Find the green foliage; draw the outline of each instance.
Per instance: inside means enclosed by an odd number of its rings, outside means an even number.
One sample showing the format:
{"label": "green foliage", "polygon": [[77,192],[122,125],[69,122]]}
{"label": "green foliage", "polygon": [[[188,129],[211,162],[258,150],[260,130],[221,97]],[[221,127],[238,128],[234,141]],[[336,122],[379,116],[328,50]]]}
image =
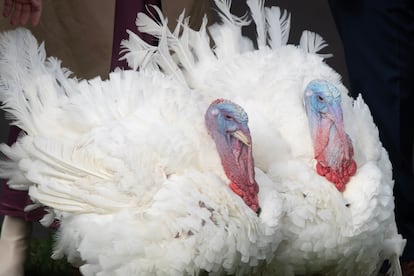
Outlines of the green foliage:
{"label": "green foliage", "polygon": [[50,234],[43,238],[32,238],[30,244],[30,250],[28,258],[25,269],[26,271],[25,275],[30,276],[45,276],[43,275],[52,276],[58,276],[74,275],[74,271],[75,271],[69,263],[67,263],[65,259],[53,260],[51,257],[53,246],[53,239],[52,234]]}

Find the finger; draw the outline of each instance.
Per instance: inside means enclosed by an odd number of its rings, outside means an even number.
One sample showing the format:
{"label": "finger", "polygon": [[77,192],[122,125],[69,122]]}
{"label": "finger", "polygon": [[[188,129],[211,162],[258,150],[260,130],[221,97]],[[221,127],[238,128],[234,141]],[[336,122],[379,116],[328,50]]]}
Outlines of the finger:
{"label": "finger", "polygon": [[30,0],[30,1],[32,8],[37,9],[35,10],[40,10],[40,9],[42,5],[42,0]]}
{"label": "finger", "polygon": [[30,17],[31,13],[31,6],[28,4],[23,4],[20,19],[20,23],[21,25],[25,25],[28,21]]}
{"label": "finger", "polygon": [[32,24],[33,26],[37,26],[39,24],[41,16],[42,10],[41,0],[33,0],[32,3],[33,3],[31,8],[32,18]]}
{"label": "finger", "polygon": [[12,10],[13,4],[13,0],[4,0],[3,16],[8,17],[10,14]]}
{"label": "finger", "polygon": [[11,24],[14,26],[17,25],[20,19],[22,11],[22,5],[21,3],[17,3],[15,2],[13,11],[11,20]]}

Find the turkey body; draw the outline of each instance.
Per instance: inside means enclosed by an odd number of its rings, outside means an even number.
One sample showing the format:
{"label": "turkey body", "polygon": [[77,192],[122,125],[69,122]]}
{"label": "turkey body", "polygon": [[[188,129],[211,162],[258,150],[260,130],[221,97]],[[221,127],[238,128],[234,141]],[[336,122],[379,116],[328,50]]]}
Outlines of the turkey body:
{"label": "turkey body", "polygon": [[[192,30],[181,20],[172,34],[165,31],[165,20],[158,25],[142,14],[138,16],[137,24],[140,30],[149,32],[161,39],[157,50],[147,45],[132,34],[124,44],[128,50],[125,56],[133,67],[140,66],[154,68],[158,65],[164,74],[170,75],[200,92],[207,98],[225,97],[242,105],[250,117],[250,128],[253,139],[255,164],[272,179],[283,200],[285,212],[281,220],[283,240],[276,251],[272,263],[262,268],[263,274],[282,275],[376,275],[386,259],[391,263],[390,274],[401,275],[398,259],[406,243],[397,230],[393,211],[394,207],[392,170],[388,156],[378,137],[378,131],[373,122],[369,109],[360,96],[356,99],[349,97],[339,75],[323,61],[323,57],[315,53],[324,47],[324,41],[317,35],[305,31],[298,46],[286,44],[289,28],[289,16],[276,8],[264,8],[262,1],[248,1],[250,9],[249,16],[238,18],[231,15],[229,1],[216,1],[223,22],[209,28],[210,38],[204,25],[199,31]],[[314,147],[303,96],[309,83],[314,80],[325,80],[338,89],[341,98],[340,109],[345,133],[352,143],[354,161],[357,168],[342,192],[324,177],[317,173]],[[248,23],[249,19],[255,22],[258,37],[252,41],[242,35],[241,28]],[[141,59],[142,52],[147,52],[151,59]],[[208,46],[214,44],[213,50]]]}
{"label": "turkey body", "polygon": [[[346,89],[340,82],[340,77],[317,56],[291,46],[287,46],[271,51],[270,49],[241,54],[232,62],[226,60],[225,65],[221,64],[216,67],[224,70],[217,69],[205,74],[207,80],[201,86],[210,88],[204,92],[215,98],[213,91],[241,104],[250,115],[250,122],[256,166],[262,169],[276,184],[276,188],[284,199],[284,206],[286,213],[281,222],[283,236],[286,240],[277,249],[271,275],[306,275],[312,273],[323,273],[327,275],[375,275],[384,260],[391,257],[398,258],[404,243],[397,233],[393,211],[394,207],[392,171],[388,157],[379,140],[377,128],[373,123],[369,110],[361,98],[354,100],[348,97]],[[353,143],[358,172],[351,177],[343,193],[339,192],[332,183],[316,173],[314,154],[303,97],[306,86],[312,79],[324,79],[333,83],[341,90],[345,129]]]}
{"label": "turkey body", "polygon": [[77,80],[53,58],[46,59],[44,50],[27,30],[19,29],[0,35],[1,99],[12,120],[25,132],[11,148],[3,144],[1,150],[9,158],[1,162],[1,176],[10,180],[7,184],[16,189],[27,189],[33,201],[47,207],[50,213],[42,220],[45,225],[57,218],[60,222],[53,256],[57,258],[66,255],[71,262],[78,265],[83,275],[192,275],[200,272],[245,274],[250,273],[260,263],[270,260],[281,239],[278,221],[283,210],[274,183],[259,169],[255,170],[259,190],[258,199],[261,210],[260,216],[229,188],[229,183],[214,142],[207,132],[203,117],[211,101],[185,87],[173,78],[152,70],[113,72],[105,82],[99,78],[88,81]]}

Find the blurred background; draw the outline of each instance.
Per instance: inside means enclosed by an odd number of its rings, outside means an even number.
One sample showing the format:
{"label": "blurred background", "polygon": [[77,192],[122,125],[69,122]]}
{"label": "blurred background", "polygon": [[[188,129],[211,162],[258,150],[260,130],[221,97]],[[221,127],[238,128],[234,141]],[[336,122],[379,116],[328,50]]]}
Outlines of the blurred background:
{"label": "blurred background", "polygon": [[[98,76],[107,77],[111,59],[115,0],[66,0],[43,0],[43,10],[40,24],[35,28],[28,26],[37,38],[39,42],[44,41],[48,56],[54,56],[62,60],[63,66],[70,69],[78,78],[89,79]],[[322,51],[334,55],[325,61],[342,75],[345,86],[349,87],[342,47],[335,25],[331,16],[327,0],[315,0],[311,1],[297,0],[267,0],[265,6],[278,6],[289,11],[291,15],[291,30],[288,43],[298,44],[302,31],[307,30],[320,34],[327,42],[329,46]],[[27,275],[60,275],[72,273],[65,262],[54,262],[49,259],[52,245],[52,233],[35,223],[33,230],[33,235]],[[163,12],[169,19],[170,27],[174,27],[175,19],[185,9],[193,18],[193,22],[199,21],[203,12],[201,4],[209,0],[163,0],[162,5]],[[0,143],[6,142],[8,131],[8,124],[3,111],[0,111]],[[233,0],[232,8],[234,14],[243,15],[247,9],[245,0]],[[0,31],[5,31],[12,28],[7,18],[0,18]],[[246,28],[245,33],[250,36],[254,33],[254,28]],[[213,22],[217,19],[212,9],[209,16]]]}

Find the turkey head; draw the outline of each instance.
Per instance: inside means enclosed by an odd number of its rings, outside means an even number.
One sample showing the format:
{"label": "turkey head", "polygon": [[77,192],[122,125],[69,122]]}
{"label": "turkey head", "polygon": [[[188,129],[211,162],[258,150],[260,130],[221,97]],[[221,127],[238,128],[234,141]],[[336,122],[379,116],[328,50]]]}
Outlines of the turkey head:
{"label": "turkey head", "polygon": [[220,99],[216,99],[209,107],[205,115],[205,122],[208,132],[215,142],[218,153],[221,159],[221,162],[226,175],[230,181],[230,189],[241,197],[244,201],[254,212],[259,213],[260,209],[258,201],[258,194],[259,188],[255,179],[254,164],[252,152],[252,147],[250,131],[248,127],[248,116],[242,107],[228,100]]}
{"label": "turkey head", "polygon": [[344,128],[341,104],[341,96],[339,90],[332,84],[324,80],[313,80],[307,86],[304,94],[305,106],[308,118],[314,149],[314,156],[317,161],[316,169],[318,174],[326,177],[326,179],[335,184],[336,188],[341,192],[345,190],[345,184],[349,181],[350,177],[356,173],[356,164],[353,159],[353,150],[352,141],[345,132]]}

